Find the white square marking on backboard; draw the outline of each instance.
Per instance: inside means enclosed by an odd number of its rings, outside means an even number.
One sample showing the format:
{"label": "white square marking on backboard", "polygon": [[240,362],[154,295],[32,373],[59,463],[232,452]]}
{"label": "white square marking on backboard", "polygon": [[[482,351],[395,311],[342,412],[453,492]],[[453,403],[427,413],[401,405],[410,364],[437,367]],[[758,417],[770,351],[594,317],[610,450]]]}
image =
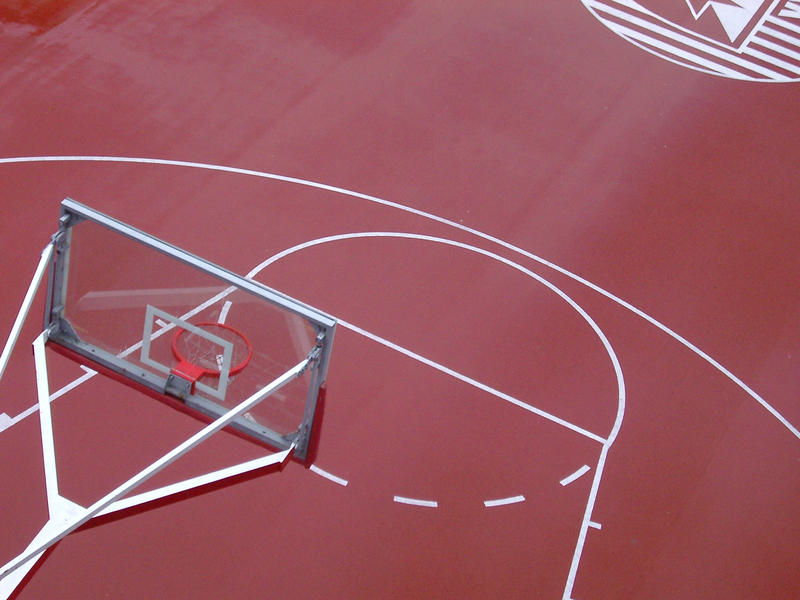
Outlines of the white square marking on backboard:
{"label": "white square marking on backboard", "polygon": [[[196,388],[221,400],[225,399],[233,350],[233,344],[221,338],[148,304],[146,310],[140,359],[144,363],[164,373],[170,373],[171,368],[156,361],[150,357],[150,341],[177,327],[193,333],[209,340],[223,348],[218,387],[216,388],[195,381]],[[163,320],[170,324],[154,332],[153,324]]]}

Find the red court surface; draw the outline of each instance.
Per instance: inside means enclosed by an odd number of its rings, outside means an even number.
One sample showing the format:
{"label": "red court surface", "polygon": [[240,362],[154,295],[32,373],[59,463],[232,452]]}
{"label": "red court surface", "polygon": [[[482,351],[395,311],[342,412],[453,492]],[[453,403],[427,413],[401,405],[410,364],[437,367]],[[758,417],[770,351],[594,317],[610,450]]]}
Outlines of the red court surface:
{"label": "red court surface", "polygon": [[[784,0],[737,11],[698,1],[425,2],[79,1],[7,1],[0,9],[0,167],[2,222],[0,329],[5,343],[45,245],[58,227],[59,202],[67,196],[327,312],[339,319],[317,456],[311,469],[295,461],[92,522],[55,544],[10,596],[19,600],[62,598],[549,598],[553,599],[800,598],[800,432],[800,207],[800,3]],[[201,423],[113,380],[97,376],[52,399],[60,493],[86,507],[201,428]],[[32,342],[40,332],[44,298],[39,294],[0,385],[0,564],[22,553],[48,519]],[[152,488],[263,455],[266,449],[223,431],[144,485]],[[78,365],[47,350],[52,392],[85,375]]]}

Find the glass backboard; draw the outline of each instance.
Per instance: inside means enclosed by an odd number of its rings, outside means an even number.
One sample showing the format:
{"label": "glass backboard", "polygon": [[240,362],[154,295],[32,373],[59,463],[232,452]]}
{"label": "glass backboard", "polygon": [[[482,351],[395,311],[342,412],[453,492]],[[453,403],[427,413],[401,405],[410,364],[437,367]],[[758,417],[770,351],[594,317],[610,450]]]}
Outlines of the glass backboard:
{"label": "glass backboard", "polygon": [[45,322],[51,344],[98,364],[123,380],[143,387],[214,419],[311,356],[312,360],[302,374],[234,422],[235,429],[275,448],[286,449],[294,445],[297,458],[306,459],[319,393],[325,381],[335,329],[335,319],[270,288],[237,275],[67,198],[61,205],[60,229],[54,237],[56,248],[51,267]]}

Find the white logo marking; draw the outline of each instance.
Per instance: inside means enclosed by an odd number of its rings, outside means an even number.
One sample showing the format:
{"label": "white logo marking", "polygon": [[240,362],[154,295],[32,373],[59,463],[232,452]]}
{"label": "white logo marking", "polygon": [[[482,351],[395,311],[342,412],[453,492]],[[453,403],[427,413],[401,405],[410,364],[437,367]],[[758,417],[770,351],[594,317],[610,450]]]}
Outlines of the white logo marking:
{"label": "white logo marking", "polygon": [[782,82],[800,81],[800,0],[673,0],[671,7],[662,0],[580,0],[594,16],[615,33],[639,47],[662,58],[685,67],[711,74],[740,80]]}

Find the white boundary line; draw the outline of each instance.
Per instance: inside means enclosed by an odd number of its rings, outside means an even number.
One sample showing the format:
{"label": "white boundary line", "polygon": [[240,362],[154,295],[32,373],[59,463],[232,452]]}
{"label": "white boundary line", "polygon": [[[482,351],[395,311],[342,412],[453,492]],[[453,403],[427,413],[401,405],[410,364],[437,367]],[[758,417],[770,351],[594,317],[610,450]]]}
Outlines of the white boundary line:
{"label": "white boundary line", "polygon": [[33,405],[18,415],[12,418],[10,424],[5,428],[10,428],[23,420],[37,412],[39,409],[38,403]]}
{"label": "white boundary line", "polygon": [[[84,383],[96,375],[98,373],[82,365],[81,368],[85,370],[86,374],[74,380],[50,395],[50,401],[53,401]],[[37,403],[25,410],[21,413],[14,417],[9,419],[8,423],[4,427],[2,419],[0,419],[0,432],[13,426],[19,422],[39,411],[39,404]]]}
{"label": "white boundary line", "polygon": [[[547,287],[568,303],[589,325],[593,329],[608,353],[615,370],[620,394],[617,402],[621,401],[624,409],[624,396],[621,369],[614,353],[604,334],[584,309],[557,287],[542,277],[514,262],[486,250],[451,240],[418,234],[389,232],[359,232],[325,237],[303,243],[283,251],[264,261],[246,275],[251,278],[273,263],[293,253],[317,245],[338,241],[362,238],[397,238],[426,241],[443,244],[474,252],[491,258],[515,269]],[[339,324],[348,329],[417,361],[512,404],[602,444],[608,440],[596,434],[493,388],[478,381],[345,321],[339,318]],[[53,395],[57,397],[64,394],[92,376],[95,372],[91,371],[66,386]],[[227,291],[214,296],[213,300],[220,301]],[[222,309],[231,306],[229,300]],[[210,302],[205,302],[201,306],[207,306]],[[141,341],[133,346],[141,346]]]}
{"label": "white boundary line", "polygon": [[52,401],[60,397],[95,376],[97,372],[82,365],[81,366],[86,372],[85,374],[66,385],[55,392],[50,396],[50,400]]}
{"label": "white boundary line", "polygon": [[[620,394],[618,398],[618,419],[624,411],[624,386],[621,369],[615,354],[606,337],[586,311],[560,289],[542,277],[516,263],[498,255],[477,247],[447,239],[418,234],[390,232],[359,232],[325,237],[303,243],[283,251],[262,262],[248,273],[247,277],[252,278],[271,264],[291,254],[317,245],[345,240],[364,238],[396,238],[427,241],[452,246],[483,255],[515,269],[547,287],[570,305],[590,326],[603,344],[614,368]],[[405,348],[339,318],[339,324],[350,330],[474,387],[562,426],[601,444],[606,443],[607,439],[502,392]],[[92,376],[87,374],[58,391],[55,396],[60,396]],[[217,294],[213,299],[218,302],[225,295]],[[206,302],[202,306],[210,304]]]}

